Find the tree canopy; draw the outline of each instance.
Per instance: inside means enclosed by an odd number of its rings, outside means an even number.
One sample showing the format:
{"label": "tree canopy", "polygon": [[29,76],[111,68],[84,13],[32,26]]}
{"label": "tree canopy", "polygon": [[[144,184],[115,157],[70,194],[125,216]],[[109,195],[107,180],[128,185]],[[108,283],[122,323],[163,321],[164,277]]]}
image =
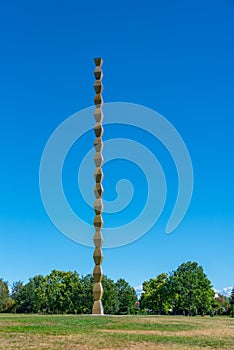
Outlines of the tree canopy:
{"label": "tree canopy", "polygon": [[166,273],[162,273],[155,278],[151,278],[150,280],[143,283],[143,291],[141,299],[141,305],[143,309],[148,309],[151,313],[157,314],[168,313],[169,309],[171,309],[172,305],[168,275]]}
{"label": "tree canopy", "polygon": [[172,272],[169,276],[165,273],[160,274],[155,278],[151,278],[150,280],[143,283],[143,291],[141,299],[141,307],[152,313],[161,314],[173,313],[176,314],[191,315],[209,313],[212,308],[212,304],[214,300],[214,292],[211,283],[205,274],[202,267],[195,262],[188,262],[180,265],[177,270]]}
{"label": "tree canopy", "polygon": [[9,307],[9,303],[10,299],[9,296],[9,292],[8,283],[4,281],[0,277],[0,312],[2,312],[6,311]]}
{"label": "tree canopy", "polygon": [[172,273],[169,280],[171,292],[173,299],[173,308],[175,313],[182,314],[202,314],[209,312],[212,307],[212,303],[214,296],[214,292],[210,281],[205,274],[202,266],[200,266],[195,262],[188,262],[180,265],[177,270]]}
{"label": "tree canopy", "polygon": [[118,314],[134,314],[136,311],[136,306],[137,298],[136,293],[133,287],[130,286],[128,282],[127,282],[122,278],[118,280],[117,279],[116,286],[117,290],[118,308]]}
{"label": "tree canopy", "polygon": [[[11,296],[14,303],[14,311],[20,313],[24,312],[31,313],[43,312],[56,314],[61,313],[67,314],[68,313],[91,313],[93,302],[93,296],[92,291],[94,282],[92,274],[80,278],[77,272],[68,272],[53,270],[50,274],[44,277],[40,275],[30,278],[29,282],[24,285],[19,281],[14,283]],[[105,313],[109,314],[128,313],[133,313],[135,309],[135,303],[137,299],[135,291],[123,278],[116,282],[104,275],[102,281],[104,292],[102,299]]]}

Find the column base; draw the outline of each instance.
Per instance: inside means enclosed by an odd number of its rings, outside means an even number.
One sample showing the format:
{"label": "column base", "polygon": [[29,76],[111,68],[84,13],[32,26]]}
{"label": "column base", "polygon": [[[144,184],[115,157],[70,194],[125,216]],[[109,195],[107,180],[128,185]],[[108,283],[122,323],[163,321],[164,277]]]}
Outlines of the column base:
{"label": "column base", "polygon": [[99,301],[94,301],[93,307],[92,310],[92,314],[102,315],[104,314],[102,302],[101,300],[97,300]]}

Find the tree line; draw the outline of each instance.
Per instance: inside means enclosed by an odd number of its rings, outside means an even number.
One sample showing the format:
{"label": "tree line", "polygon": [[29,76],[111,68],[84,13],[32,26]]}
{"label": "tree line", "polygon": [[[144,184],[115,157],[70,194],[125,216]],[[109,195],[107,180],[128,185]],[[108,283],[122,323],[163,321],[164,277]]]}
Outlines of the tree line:
{"label": "tree line", "polygon": [[[24,285],[21,281],[14,282],[10,294],[7,283],[0,279],[0,312],[32,313],[65,314],[86,314],[91,313],[93,302],[93,295],[92,291],[94,283],[93,276],[91,275],[80,277],[77,272],[69,272],[54,270],[47,276],[38,275],[30,278],[28,283]],[[116,282],[104,275],[102,282],[104,290],[102,301],[106,314],[133,314],[136,307],[137,297],[134,288],[129,285],[125,280],[121,278]]]}
{"label": "tree line", "polygon": [[[143,291],[139,301],[134,289],[128,282],[121,278],[115,282],[111,279],[104,275],[102,281],[104,292],[102,300],[104,308],[105,314],[166,314],[189,315],[230,315],[234,316],[234,288],[230,298],[220,295],[215,295],[211,283],[205,274],[202,267],[195,262],[189,262],[181,264],[175,271],[168,274],[163,273],[143,283]],[[0,312],[29,313],[68,314],[87,314],[91,313],[93,302],[93,298],[92,289],[94,284],[93,275],[80,276],[77,272],[69,272],[54,270],[46,276],[38,275],[29,279],[28,283],[24,284],[20,281],[14,282],[10,292],[8,283],[0,279]]]}

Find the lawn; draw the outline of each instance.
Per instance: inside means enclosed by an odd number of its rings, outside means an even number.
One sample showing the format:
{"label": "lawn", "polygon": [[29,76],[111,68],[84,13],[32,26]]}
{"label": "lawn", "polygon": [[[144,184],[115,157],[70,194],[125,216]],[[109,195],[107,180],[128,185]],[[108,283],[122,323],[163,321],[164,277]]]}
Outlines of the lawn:
{"label": "lawn", "polygon": [[91,350],[98,349],[138,349],[142,350],[147,349],[168,349],[172,350],[177,349],[234,349],[234,318],[222,317],[203,317],[163,316],[86,316],[64,315],[28,315],[0,314],[0,349],[49,349],[53,350],[64,349],[68,350],[73,349]]}

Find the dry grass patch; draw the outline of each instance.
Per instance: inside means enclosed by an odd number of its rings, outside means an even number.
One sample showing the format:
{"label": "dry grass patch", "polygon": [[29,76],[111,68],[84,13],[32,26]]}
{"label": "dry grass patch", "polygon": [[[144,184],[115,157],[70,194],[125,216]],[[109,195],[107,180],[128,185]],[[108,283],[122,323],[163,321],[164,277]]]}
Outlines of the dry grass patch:
{"label": "dry grass patch", "polygon": [[133,350],[131,349],[148,350],[156,349],[163,350],[179,350],[220,349],[230,350],[234,348],[234,319],[226,317],[217,317],[211,318],[171,316],[109,316],[101,317],[66,315],[15,315],[0,315],[0,350],[27,350],[31,349],[36,350],[91,350],[95,349],[100,350]]}
{"label": "dry grass patch", "polygon": [[[0,349],[3,350],[44,350],[91,350],[95,349],[108,350],[114,349],[125,350],[152,350],[156,349],[163,350],[188,350],[188,345],[176,344],[171,343],[169,344],[157,343],[145,341],[139,342],[130,341],[128,342],[121,342],[118,344],[114,343],[105,344],[107,343],[100,344],[98,338],[91,342],[89,338],[85,341],[78,336],[31,336],[23,334],[20,334],[14,337],[6,338],[0,337]],[[190,346],[189,349],[194,350],[204,349],[204,347],[194,346]]]}

